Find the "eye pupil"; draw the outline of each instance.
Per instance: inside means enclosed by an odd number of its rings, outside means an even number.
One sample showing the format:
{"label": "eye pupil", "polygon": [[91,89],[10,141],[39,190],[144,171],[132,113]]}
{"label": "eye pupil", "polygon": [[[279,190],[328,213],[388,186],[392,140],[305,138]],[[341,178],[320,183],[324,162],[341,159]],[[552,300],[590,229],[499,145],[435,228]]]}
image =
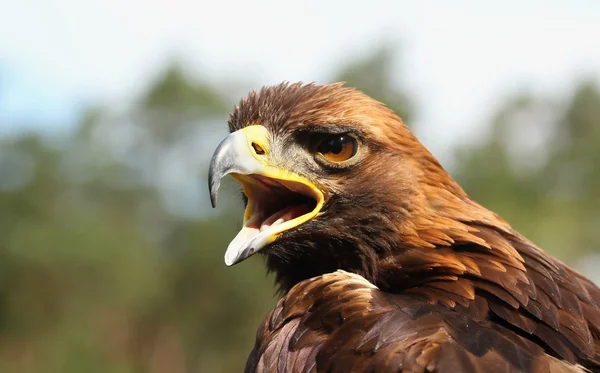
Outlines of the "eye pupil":
{"label": "eye pupil", "polygon": [[336,154],[338,154],[342,152],[344,145],[347,141],[347,140],[344,136],[340,136],[340,137],[328,141],[328,144],[329,152]]}

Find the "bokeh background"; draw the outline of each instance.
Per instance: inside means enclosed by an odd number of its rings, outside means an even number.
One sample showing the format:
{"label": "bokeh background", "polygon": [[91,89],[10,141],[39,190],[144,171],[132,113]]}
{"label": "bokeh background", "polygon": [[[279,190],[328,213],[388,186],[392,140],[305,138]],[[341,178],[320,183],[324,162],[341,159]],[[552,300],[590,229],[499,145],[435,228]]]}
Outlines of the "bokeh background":
{"label": "bokeh background", "polygon": [[261,318],[276,301],[275,290],[258,256],[230,269],[223,264],[224,249],[241,225],[242,201],[233,182],[226,183],[218,209],[211,209],[206,188],[207,162],[225,132],[230,109],[247,91],[286,80],[328,83],[343,80],[392,106],[476,200],[496,211],[542,247],[599,282],[600,245],[600,1],[534,1],[328,1],[283,2],[275,0],[246,1],[118,0],[0,0],[0,372],[94,372],[135,373],[236,372],[242,369]]}

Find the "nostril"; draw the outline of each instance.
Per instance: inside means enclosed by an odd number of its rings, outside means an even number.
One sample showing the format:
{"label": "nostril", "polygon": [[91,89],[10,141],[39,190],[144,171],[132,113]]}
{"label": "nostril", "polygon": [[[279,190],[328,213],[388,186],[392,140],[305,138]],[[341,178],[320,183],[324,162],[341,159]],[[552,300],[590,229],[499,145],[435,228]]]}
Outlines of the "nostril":
{"label": "nostril", "polygon": [[253,141],[252,146],[254,150],[257,155],[264,155],[265,153],[264,149],[259,145]]}

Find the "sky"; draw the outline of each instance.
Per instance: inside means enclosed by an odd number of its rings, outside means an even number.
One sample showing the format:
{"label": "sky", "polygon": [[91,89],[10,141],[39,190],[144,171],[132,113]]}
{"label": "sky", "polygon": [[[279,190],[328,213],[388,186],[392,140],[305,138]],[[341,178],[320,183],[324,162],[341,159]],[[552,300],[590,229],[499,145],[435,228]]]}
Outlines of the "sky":
{"label": "sky", "polygon": [[98,102],[125,107],[170,60],[176,57],[183,59],[195,74],[211,81],[232,81],[239,79],[251,82],[254,88],[287,80],[328,83],[339,66],[370,52],[383,41],[399,46],[402,53],[397,65],[397,74],[417,105],[419,116],[416,121],[423,125],[422,140],[432,148],[442,151],[446,143],[463,140],[483,129],[480,125],[503,97],[523,89],[561,97],[569,95],[576,80],[588,77],[600,80],[600,0],[465,1],[322,1],[312,0],[289,2],[274,0],[235,1],[133,0],[22,0],[18,1],[0,0],[0,134],[32,128],[44,131],[53,131],[67,128],[87,104]]}

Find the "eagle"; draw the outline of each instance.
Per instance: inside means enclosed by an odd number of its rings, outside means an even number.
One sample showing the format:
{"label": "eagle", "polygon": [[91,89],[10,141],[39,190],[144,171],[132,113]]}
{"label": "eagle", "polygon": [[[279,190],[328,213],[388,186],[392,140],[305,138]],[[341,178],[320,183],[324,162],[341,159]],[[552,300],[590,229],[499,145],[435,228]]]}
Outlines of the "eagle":
{"label": "eagle", "polygon": [[216,148],[209,167],[209,193],[214,208],[221,179],[228,174],[241,184],[245,208],[242,228],[226,249],[225,264],[230,267],[259,252],[265,259],[267,270],[273,273],[281,298],[259,327],[244,372],[430,372],[449,373],[472,372],[600,372],[600,289],[584,276],[536,246],[495,213],[473,201],[392,110],[358,90],[342,84],[284,83],[254,91],[236,105],[228,121],[230,133]]}

